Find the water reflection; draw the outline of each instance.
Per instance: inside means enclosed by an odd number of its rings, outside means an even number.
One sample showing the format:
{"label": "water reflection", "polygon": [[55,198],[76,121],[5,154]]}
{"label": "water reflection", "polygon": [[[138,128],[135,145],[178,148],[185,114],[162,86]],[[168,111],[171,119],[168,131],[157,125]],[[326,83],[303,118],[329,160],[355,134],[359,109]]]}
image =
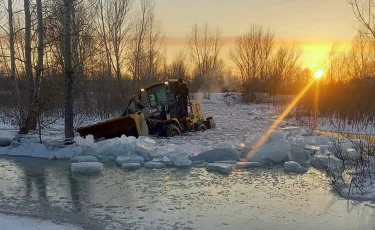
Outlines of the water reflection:
{"label": "water reflection", "polygon": [[26,189],[26,197],[30,199],[34,188],[36,187],[38,198],[43,205],[48,205],[47,190],[45,168],[40,168],[34,169],[36,168],[23,167],[25,181]]}
{"label": "water reflection", "polygon": [[[242,170],[226,176],[206,172],[204,169],[176,169],[154,170],[141,169],[137,171],[127,172],[115,166],[106,165],[101,175],[95,176],[78,176],[70,174],[70,161],[53,161],[25,158],[10,158],[5,161],[0,158],[0,195],[0,200],[10,196],[20,200],[19,195],[25,200],[36,201],[47,212],[54,212],[58,209],[63,209],[76,216],[97,215],[104,219],[111,218],[118,220],[157,221],[162,220],[170,224],[174,224],[173,220],[189,221],[198,225],[202,224],[202,229],[214,228],[209,223],[224,222],[228,224],[243,223],[248,223],[250,215],[255,218],[252,223],[256,227],[264,222],[260,221],[264,216],[270,219],[266,229],[274,224],[298,221],[300,225],[308,226],[312,224],[318,228],[325,228],[327,223],[331,224],[330,229],[369,229],[373,226],[374,212],[375,208],[360,202],[345,201],[322,189],[324,180],[317,180],[318,173],[301,175],[285,174],[282,168],[274,167],[267,169]],[[33,206],[23,208],[33,211]]]}
{"label": "water reflection", "polygon": [[73,207],[73,211],[76,212],[81,212],[82,210],[82,206],[80,200],[80,194],[78,182],[73,176],[70,172],[69,177],[70,190]]}

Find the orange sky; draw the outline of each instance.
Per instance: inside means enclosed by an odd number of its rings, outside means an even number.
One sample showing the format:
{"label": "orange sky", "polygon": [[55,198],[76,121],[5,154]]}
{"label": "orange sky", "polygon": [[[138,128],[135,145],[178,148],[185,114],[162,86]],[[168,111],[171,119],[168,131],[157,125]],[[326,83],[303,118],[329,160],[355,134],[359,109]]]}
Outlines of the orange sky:
{"label": "orange sky", "polygon": [[[235,37],[239,36],[247,31],[252,23],[259,24],[274,31],[276,38],[289,41],[295,41],[302,46],[304,52],[301,59],[303,66],[313,69],[320,68],[333,43],[348,44],[355,35],[358,24],[349,5],[346,0],[228,0],[156,0],[156,13],[163,25],[167,38],[167,53],[169,59],[173,58],[173,54],[179,51],[185,44],[185,37],[189,34],[191,27],[194,23],[201,24],[207,23],[212,26],[217,26],[222,30],[222,35],[225,39],[234,41]],[[229,42],[223,47],[222,54],[224,59],[232,46],[233,48],[233,42]]]}
{"label": "orange sky", "polygon": [[[343,39],[329,40],[331,39],[309,39],[305,38],[303,39],[294,39],[289,41],[291,44],[294,40],[302,48],[303,52],[300,60],[303,67],[307,67],[314,71],[317,69],[322,68],[333,43],[341,44],[345,49],[345,47],[350,48],[350,39],[345,40]],[[169,63],[172,59],[173,61],[174,56],[182,50],[187,50],[186,42],[185,38],[174,38],[166,37],[167,53],[167,59]],[[222,49],[221,56],[226,62],[226,63],[230,68],[232,64],[228,57],[229,50],[234,48],[234,37],[230,39],[228,38],[225,39],[225,44]],[[281,41],[285,43],[285,40]]]}

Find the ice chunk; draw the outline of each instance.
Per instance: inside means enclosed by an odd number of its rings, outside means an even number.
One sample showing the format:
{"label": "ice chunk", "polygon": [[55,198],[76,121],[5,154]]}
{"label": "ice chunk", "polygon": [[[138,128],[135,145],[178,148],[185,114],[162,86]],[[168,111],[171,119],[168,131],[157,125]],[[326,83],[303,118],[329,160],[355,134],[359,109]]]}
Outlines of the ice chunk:
{"label": "ice chunk", "polygon": [[138,139],[136,143],[135,149],[135,153],[136,153],[144,158],[145,161],[147,161],[151,160],[151,156],[150,152],[154,151],[155,149],[155,141],[149,138],[145,138],[141,139]]}
{"label": "ice chunk", "polygon": [[69,159],[75,156],[81,155],[82,153],[82,149],[81,147],[73,146],[70,146],[63,148],[56,151],[52,152],[49,159]]}
{"label": "ice chunk", "polygon": [[[84,148],[84,153],[88,155],[99,155],[106,156],[110,155],[115,156],[121,156],[130,155],[134,153],[135,145],[135,140],[137,140],[133,137],[127,137],[124,135],[120,137],[122,138],[115,138],[102,141],[95,143],[94,142],[94,146],[85,147],[85,145],[90,142],[83,142],[84,144],[82,147]],[[81,140],[80,143],[82,143],[82,142]]]}
{"label": "ice chunk", "polygon": [[164,163],[167,167],[168,166],[172,165],[172,163],[171,159],[165,156],[159,156],[155,157],[152,161],[156,162],[160,162]]}
{"label": "ice chunk", "polygon": [[92,156],[76,156],[72,158],[71,161],[74,162],[98,162],[98,159],[96,157]]}
{"label": "ice chunk", "polygon": [[97,158],[100,162],[106,162],[115,161],[117,157],[118,156],[104,156],[98,155]]}
{"label": "ice chunk", "polygon": [[116,161],[118,165],[122,165],[124,163],[138,163],[143,164],[144,162],[144,158],[138,155],[132,155],[128,156],[118,156],[116,159]]}
{"label": "ice chunk", "polygon": [[84,148],[89,147],[95,147],[95,141],[93,135],[89,135],[84,138],[82,137],[75,137],[74,140],[76,144]]}
{"label": "ice chunk", "polygon": [[285,141],[280,141],[276,142],[271,142],[273,143],[263,145],[262,147],[256,150],[255,149],[253,154],[252,152],[252,157],[250,154],[247,159],[250,161],[255,161],[261,163],[263,158],[264,159],[268,159],[277,164],[282,162],[286,160],[291,149],[289,142]]}
{"label": "ice chunk", "polygon": [[74,139],[74,143],[75,141],[76,145],[81,147],[83,151],[83,154],[91,155],[95,155],[95,152],[97,148],[97,146],[95,142],[94,137],[91,135],[89,135],[84,138],[82,137],[75,137]]}
{"label": "ice chunk", "polygon": [[306,173],[309,169],[309,168],[301,166],[300,166],[297,171],[297,173],[302,173],[300,174]]}
{"label": "ice chunk", "polygon": [[225,160],[221,161],[217,161],[214,163],[220,163],[231,164],[235,164],[238,162],[235,160]]}
{"label": "ice chunk", "polygon": [[191,160],[196,161],[200,161],[213,162],[227,160],[236,160],[240,157],[240,153],[236,150],[231,148],[216,148],[214,149],[202,152],[195,156],[193,156],[192,155]]}
{"label": "ice chunk", "polygon": [[224,174],[229,174],[234,170],[235,166],[236,165],[231,164],[219,163],[210,163],[206,165],[206,170],[210,172],[218,172]]}
{"label": "ice chunk", "polygon": [[184,153],[179,153],[181,154],[176,154],[171,156],[171,158],[170,158],[173,164],[173,165],[182,167],[183,166],[190,166],[192,163],[192,161],[190,160],[188,155]]}
{"label": "ice chunk", "polygon": [[302,148],[308,151],[309,151],[310,155],[313,156],[318,152],[320,151],[320,146],[308,145],[307,145],[304,147]]}
{"label": "ice chunk", "polygon": [[304,138],[303,136],[296,135],[298,136],[290,136],[286,139],[288,140],[292,147],[296,147],[301,148],[305,147],[305,143]]}
{"label": "ice chunk", "polygon": [[289,162],[285,162],[284,165],[284,171],[289,172],[298,172],[298,168],[299,169],[301,165],[297,162],[293,161],[287,161]]}
{"label": "ice chunk", "polygon": [[150,153],[151,156],[155,157],[167,155],[169,153],[177,152],[175,151],[178,149],[178,145],[174,144],[168,144],[163,146],[158,146],[152,151]]}
{"label": "ice chunk", "polygon": [[71,169],[72,173],[95,173],[100,172],[103,167],[103,164],[99,162],[81,162],[79,163],[71,163]]}
{"label": "ice chunk", "polygon": [[306,136],[305,135],[304,140],[305,145],[317,145],[317,137],[315,136]]}
{"label": "ice chunk", "polygon": [[[331,145],[320,145],[319,147],[319,151],[317,151],[321,154],[325,154],[330,151],[328,150],[330,146]],[[315,151],[314,155],[316,153]]]}
{"label": "ice chunk", "polygon": [[160,169],[165,168],[165,164],[161,162],[158,162],[151,161],[147,162],[144,164],[145,168],[154,169]]}
{"label": "ice chunk", "polygon": [[288,154],[289,161],[293,161],[301,163],[307,163],[311,160],[311,156],[309,151],[299,148],[293,147],[291,150]]}
{"label": "ice chunk", "polygon": [[319,145],[329,145],[330,143],[330,138],[327,136],[323,135],[321,136],[317,136],[316,139],[316,144]]}
{"label": "ice chunk", "polygon": [[285,132],[281,131],[273,131],[270,135],[267,140],[267,143],[277,142],[278,141],[282,141],[286,140],[286,138],[287,134]]}
{"label": "ice chunk", "polygon": [[246,168],[244,169],[248,168],[257,167],[261,167],[261,164],[258,162],[237,162],[236,165],[237,168]]}
{"label": "ice chunk", "polygon": [[131,170],[135,170],[141,168],[141,164],[139,163],[131,163],[125,162],[127,163],[123,163],[121,166],[122,169],[125,169],[130,171]]}
{"label": "ice chunk", "polygon": [[192,165],[192,167],[201,168],[205,168],[208,163],[204,161],[192,161],[191,167]]}
{"label": "ice chunk", "polygon": [[320,154],[316,154],[312,160],[311,160],[310,164],[316,168],[322,170],[329,170],[330,172],[341,173],[342,165],[342,161],[333,155],[331,154],[326,154],[324,155]]}

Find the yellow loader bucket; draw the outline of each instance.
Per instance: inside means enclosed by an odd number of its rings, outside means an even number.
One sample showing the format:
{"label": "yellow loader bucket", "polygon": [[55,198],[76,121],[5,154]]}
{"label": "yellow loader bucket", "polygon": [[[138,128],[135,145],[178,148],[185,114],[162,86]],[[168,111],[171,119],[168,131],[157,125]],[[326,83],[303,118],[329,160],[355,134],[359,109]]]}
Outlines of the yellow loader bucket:
{"label": "yellow loader bucket", "polygon": [[108,139],[110,138],[119,137],[122,135],[139,137],[140,136],[149,136],[147,123],[145,121],[143,115],[135,114],[130,115],[124,116],[111,119],[106,121],[91,125],[78,128],[76,131],[82,136],[93,135],[95,139],[104,138]]}

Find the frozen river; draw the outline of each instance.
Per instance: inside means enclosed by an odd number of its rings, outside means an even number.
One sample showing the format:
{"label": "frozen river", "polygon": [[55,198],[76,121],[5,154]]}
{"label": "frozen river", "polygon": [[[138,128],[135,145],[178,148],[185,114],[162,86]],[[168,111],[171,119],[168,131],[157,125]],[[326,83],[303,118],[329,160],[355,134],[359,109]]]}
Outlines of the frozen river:
{"label": "frozen river", "polygon": [[286,174],[281,167],[261,168],[237,171],[228,176],[210,173],[200,168],[151,170],[143,169],[132,172],[124,171],[109,162],[100,175],[84,176],[71,176],[69,161],[52,161],[29,158],[13,157],[2,157],[0,161],[0,208],[2,212],[35,217],[74,225],[87,229],[371,229],[375,227],[374,209],[371,203],[349,201],[341,199],[329,191],[330,187],[324,175],[313,169],[303,175]]}

